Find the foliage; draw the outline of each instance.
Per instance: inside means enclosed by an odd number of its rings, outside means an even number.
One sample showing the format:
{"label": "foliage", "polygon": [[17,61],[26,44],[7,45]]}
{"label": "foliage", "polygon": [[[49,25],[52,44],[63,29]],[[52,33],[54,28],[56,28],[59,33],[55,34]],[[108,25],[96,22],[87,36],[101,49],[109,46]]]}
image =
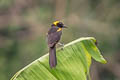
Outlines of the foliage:
{"label": "foliage", "polygon": [[103,58],[95,44],[96,40],[92,37],[87,37],[85,38],[81,38],[71,42],[65,45],[63,50],[59,49],[57,49],[57,54],[58,66],[57,64],[56,68],[51,69],[49,66],[48,62],[49,58],[48,60],[49,55],[47,54],[41,57],[30,64],[16,73],[12,78],[11,80],[87,80],[87,76],[89,76],[89,71],[91,63],[91,57],[97,61],[101,63],[106,63],[106,60]]}

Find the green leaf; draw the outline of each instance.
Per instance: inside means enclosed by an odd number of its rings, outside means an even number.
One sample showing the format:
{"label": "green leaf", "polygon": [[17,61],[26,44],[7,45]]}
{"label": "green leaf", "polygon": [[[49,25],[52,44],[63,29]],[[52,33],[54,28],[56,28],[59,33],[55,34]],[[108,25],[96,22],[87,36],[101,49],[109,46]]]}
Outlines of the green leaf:
{"label": "green leaf", "polygon": [[[86,46],[86,49],[88,52],[95,60],[104,64],[108,62],[104,59],[99,50],[96,46],[95,44],[95,40],[85,40],[87,41],[82,41],[83,45]],[[94,42],[93,43],[93,41],[94,41]]]}
{"label": "green leaf", "polygon": [[12,80],[87,80],[87,75],[89,78],[89,71],[91,63],[91,56],[97,61],[102,63],[106,63],[105,59],[103,58],[95,44],[95,40],[96,41],[93,37],[88,37],[84,38],[81,38],[76,40],[69,43],[64,46],[64,50],[58,49],[57,50],[57,59],[58,63],[56,67],[56,68],[51,69],[49,66],[49,54],[47,54],[41,57],[30,64],[16,73],[11,79]]}

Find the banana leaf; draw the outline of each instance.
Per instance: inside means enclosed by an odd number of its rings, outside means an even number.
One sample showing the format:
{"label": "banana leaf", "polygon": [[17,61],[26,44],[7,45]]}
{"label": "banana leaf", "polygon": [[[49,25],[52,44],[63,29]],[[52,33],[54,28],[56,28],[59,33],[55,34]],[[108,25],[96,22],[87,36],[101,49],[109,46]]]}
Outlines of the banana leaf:
{"label": "banana leaf", "polygon": [[95,46],[96,39],[92,37],[84,37],[73,41],[65,45],[63,51],[61,48],[57,49],[56,53],[57,55],[57,63],[58,63],[56,67],[51,69],[49,66],[49,54],[47,54],[34,61],[30,64],[19,71],[10,79],[12,80],[87,80],[87,76],[90,80],[89,68],[90,70],[91,62],[92,62],[91,59],[92,58],[101,63],[105,64],[106,62],[106,60],[104,59],[96,45]]}

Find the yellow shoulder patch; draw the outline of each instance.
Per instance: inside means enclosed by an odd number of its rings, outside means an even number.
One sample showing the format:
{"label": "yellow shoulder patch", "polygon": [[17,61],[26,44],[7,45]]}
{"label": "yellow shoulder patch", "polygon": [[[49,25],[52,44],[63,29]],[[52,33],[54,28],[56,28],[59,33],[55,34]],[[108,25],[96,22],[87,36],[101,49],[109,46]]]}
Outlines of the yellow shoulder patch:
{"label": "yellow shoulder patch", "polygon": [[56,31],[58,32],[62,30],[62,28],[60,28]]}

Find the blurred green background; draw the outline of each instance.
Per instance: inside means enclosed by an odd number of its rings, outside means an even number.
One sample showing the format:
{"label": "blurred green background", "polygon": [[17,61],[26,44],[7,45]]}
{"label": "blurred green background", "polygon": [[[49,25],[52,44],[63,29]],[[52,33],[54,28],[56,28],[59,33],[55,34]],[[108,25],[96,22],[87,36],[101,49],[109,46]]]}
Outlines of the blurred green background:
{"label": "blurred green background", "polygon": [[83,37],[90,36],[95,37],[98,41],[98,47],[99,47],[101,51],[103,56],[107,59],[108,63],[104,65],[105,64],[96,63],[94,60],[91,68],[91,72],[92,80],[120,80],[120,0],[0,0],[0,80],[7,80],[11,78],[16,72],[36,59],[40,57],[48,52],[48,50],[46,42],[46,34],[48,30],[51,26],[51,23],[56,20],[58,20],[62,21],[69,27],[68,29],[64,29],[63,34],[61,41],[62,42],[66,44],[67,43],[78,38]]}

